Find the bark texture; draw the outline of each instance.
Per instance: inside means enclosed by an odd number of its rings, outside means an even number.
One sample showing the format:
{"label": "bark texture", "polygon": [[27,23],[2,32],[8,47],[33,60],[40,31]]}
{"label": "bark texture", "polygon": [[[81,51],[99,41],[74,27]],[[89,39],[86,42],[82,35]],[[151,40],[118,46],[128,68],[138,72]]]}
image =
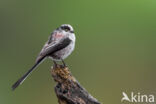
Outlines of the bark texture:
{"label": "bark texture", "polygon": [[56,68],[56,66],[52,68],[51,72],[52,76],[57,83],[57,85],[55,87],[55,92],[57,96],[59,104],[101,104],[86,91],[85,88],[82,87],[77,80],[73,77],[68,68],[69,67],[63,67],[60,65],[59,64]]}

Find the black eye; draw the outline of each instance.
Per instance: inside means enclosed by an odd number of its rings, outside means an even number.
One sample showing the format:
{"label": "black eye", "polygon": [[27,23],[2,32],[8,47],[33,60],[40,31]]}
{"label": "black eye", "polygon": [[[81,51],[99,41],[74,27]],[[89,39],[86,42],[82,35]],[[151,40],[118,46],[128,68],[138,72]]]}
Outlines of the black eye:
{"label": "black eye", "polygon": [[70,30],[69,29],[65,29],[66,32]]}
{"label": "black eye", "polygon": [[70,29],[68,26],[63,26],[60,28],[66,31],[66,32],[71,30]]}

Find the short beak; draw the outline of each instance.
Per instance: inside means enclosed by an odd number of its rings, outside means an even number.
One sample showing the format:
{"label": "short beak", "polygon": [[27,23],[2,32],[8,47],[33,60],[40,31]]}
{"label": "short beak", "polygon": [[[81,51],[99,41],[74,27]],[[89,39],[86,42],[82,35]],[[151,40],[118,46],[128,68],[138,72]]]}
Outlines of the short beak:
{"label": "short beak", "polygon": [[72,33],[74,33],[74,31],[69,31]]}

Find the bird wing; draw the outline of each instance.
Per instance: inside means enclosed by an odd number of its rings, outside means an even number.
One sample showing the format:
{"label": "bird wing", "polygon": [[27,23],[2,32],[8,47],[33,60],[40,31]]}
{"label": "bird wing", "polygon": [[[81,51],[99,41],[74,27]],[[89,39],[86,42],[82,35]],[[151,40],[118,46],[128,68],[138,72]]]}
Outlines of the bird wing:
{"label": "bird wing", "polygon": [[47,42],[42,49],[38,57],[37,58],[36,62],[42,58],[49,55],[54,53],[64,48],[70,44],[71,42],[71,38],[70,40],[68,37],[64,38],[59,41],[54,41],[49,44]]}

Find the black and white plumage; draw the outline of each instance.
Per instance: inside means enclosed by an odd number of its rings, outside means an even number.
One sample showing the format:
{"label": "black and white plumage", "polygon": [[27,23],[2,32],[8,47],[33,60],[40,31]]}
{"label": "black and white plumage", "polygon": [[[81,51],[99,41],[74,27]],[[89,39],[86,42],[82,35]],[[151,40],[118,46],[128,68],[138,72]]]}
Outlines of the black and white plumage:
{"label": "black and white plumage", "polygon": [[74,50],[75,44],[75,36],[74,31],[71,25],[67,24],[64,24],[62,25],[58,28],[52,32],[48,40],[44,46],[43,47],[37,58],[35,63],[33,67],[26,73],[16,82],[13,84],[12,88],[13,90],[19,86],[28,76],[43,60],[48,57],[52,59],[56,65],[56,61],[62,61],[65,66],[65,64],[63,60],[69,56],[72,52]]}

